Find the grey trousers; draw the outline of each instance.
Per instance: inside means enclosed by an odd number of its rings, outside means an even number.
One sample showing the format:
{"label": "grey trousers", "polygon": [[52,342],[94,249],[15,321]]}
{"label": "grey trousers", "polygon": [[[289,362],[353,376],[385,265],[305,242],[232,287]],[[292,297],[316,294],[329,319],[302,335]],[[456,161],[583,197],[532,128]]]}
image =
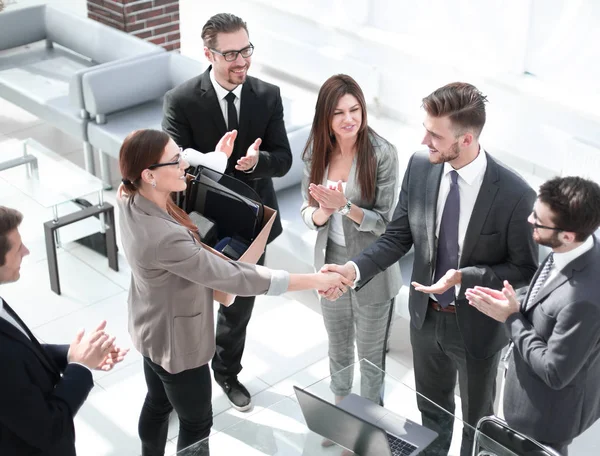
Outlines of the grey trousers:
{"label": "grey trousers", "polygon": [[473,358],[466,350],[457,323],[455,314],[438,312],[429,308],[422,328],[418,330],[411,325],[410,332],[415,374],[416,390],[421,396],[417,396],[417,402],[422,415],[423,425],[437,432],[440,436],[421,454],[430,456],[447,455],[452,438],[454,419],[448,412],[454,414],[455,409],[454,392],[458,375],[463,421],[467,423],[463,428],[461,450],[461,456],[471,456],[475,427],[480,418],[492,414],[496,390],[496,377],[500,356],[500,352],[485,360]]}
{"label": "grey trousers", "polygon": [[[361,363],[361,396],[377,403],[383,404],[383,386],[385,366],[385,346],[391,318],[393,300],[382,303],[370,303],[358,302],[356,295],[353,290],[349,290],[342,297],[333,302],[321,298],[321,305],[325,326],[328,334],[331,381],[330,387],[333,393],[338,396],[346,396],[351,393],[353,381],[354,368],[350,367],[355,361],[355,341],[357,347],[358,359],[366,359],[378,368],[375,368],[367,363]],[[329,241],[325,257],[327,263],[343,264],[348,261],[346,248]]]}

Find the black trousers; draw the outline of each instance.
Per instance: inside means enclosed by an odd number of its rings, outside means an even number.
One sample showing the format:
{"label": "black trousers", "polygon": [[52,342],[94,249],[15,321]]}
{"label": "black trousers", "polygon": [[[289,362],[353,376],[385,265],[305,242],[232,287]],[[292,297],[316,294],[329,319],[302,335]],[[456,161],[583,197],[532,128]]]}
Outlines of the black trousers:
{"label": "black trousers", "polygon": [[418,407],[422,415],[423,425],[437,432],[440,436],[422,454],[431,456],[447,455],[451,444],[454,422],[453,416],[455,409],[454,392],[458,375],[462,409],[462,418],[467,424],[463,428],[461,456],[471,456],[474,437],[474,428],[481,417],[493,414],[493,407],[496,391],[496,379],[500,352],[490,358],[483,360],[473,358],[466,350],[458,326],[455,314],[439,312],[429,308],[422,328],[418,330],[411,325],[410,331],[414,365]]}
{"label": "black trousers", "polygon": [[[167,437],[169,416],[174,408],[178,415],[180,426],[177,447],[178,452],[209,436],[212,425],[212,386],[209,368],[208,364],[176,374],[169,373],[146,357],[144,357],[144,373],[148,390],[140,416],[138,430],[142,445],[142,456],[164,456]],[[208,444],[204,443],[203,451],[197,450],[193,455],[208,455]]]}
{"label": "black trousers", "polygon": [[[221,383],[229,379],[236,378],[242,369],[241,361],[245,345],[247,327],[251,317],[255,300],[255,296],[249,297],[238,296],[232,304],[228,307],[221,305],[218,310],[216,332],[216,350],[212,362],[212,367],[216,381]],[[264,265],[265,257],[264,253],[256,264]]]}

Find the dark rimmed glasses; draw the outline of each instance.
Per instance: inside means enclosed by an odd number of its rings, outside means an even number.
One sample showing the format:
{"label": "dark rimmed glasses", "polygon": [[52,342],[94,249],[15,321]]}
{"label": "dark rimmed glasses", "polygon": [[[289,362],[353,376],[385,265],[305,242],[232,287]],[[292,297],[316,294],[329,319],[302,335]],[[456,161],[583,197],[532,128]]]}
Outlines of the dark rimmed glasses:
{"label": "dark rimmed glasses", "polygon": [[147,167],[147,169],[151,170],[162,167],[174,165],[180,166],[179,165],[182,159],[182,154],[183,150],[184,149],[180,148],[180,152],[177,156],[176,160],[169,162],[168,162],[153,164]]}
{"label": "dark rimmed glasses", "polygon": [[551,227],[535,223],[531,223],[534,228],[541,229],[546,229],[561,232],[559,231],[564,231],[563,229],[556,227]]}
{"label": "dark rimmed glasses", "polygon": [[254,47],[251,42],[248,46],[240,50],[227,51],[223,53],[211,48],[209,50],[214,53],[222,56],[227,62],[231,62],[236,60],[239,54],[241,54],[243,58],[247,58],[253,55]]}
{"label": "dark rimmed glasses", "polygon": [[[557,227],[552,227],[544,225],[539,224],[535,222],[535,223],[530,222],[533,227],[537,229],[546,229],[559,232],[564,231],[566,231],[564,229]],[[537,221],[537,217],[534,211],[531,214],[533,218],[533,220]]]}

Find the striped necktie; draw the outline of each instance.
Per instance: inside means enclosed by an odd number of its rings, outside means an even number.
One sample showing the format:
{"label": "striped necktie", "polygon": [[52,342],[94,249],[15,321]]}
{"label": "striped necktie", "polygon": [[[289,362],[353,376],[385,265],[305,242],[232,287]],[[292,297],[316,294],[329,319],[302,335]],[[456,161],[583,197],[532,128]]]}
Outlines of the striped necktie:
{"label": "striped necktie", "polygon": [[537,295],[544,284],[548,278],[552,269],[554,262],[553,256],[553,252],[551,252],[548,257],[544,266],[533,286],[529,295],[525,308],[526,311],[531,307],[534,302]]}

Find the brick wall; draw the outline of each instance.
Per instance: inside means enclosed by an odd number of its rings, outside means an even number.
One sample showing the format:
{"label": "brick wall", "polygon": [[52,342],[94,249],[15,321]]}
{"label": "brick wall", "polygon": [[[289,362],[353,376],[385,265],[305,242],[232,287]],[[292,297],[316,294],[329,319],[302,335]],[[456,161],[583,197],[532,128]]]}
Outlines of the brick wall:
{"label": "brick wall", "polygon": [[180,47],[179,10],[179,0],[87,0],[88,17],[97,21],[159,45],[170,51]]}

